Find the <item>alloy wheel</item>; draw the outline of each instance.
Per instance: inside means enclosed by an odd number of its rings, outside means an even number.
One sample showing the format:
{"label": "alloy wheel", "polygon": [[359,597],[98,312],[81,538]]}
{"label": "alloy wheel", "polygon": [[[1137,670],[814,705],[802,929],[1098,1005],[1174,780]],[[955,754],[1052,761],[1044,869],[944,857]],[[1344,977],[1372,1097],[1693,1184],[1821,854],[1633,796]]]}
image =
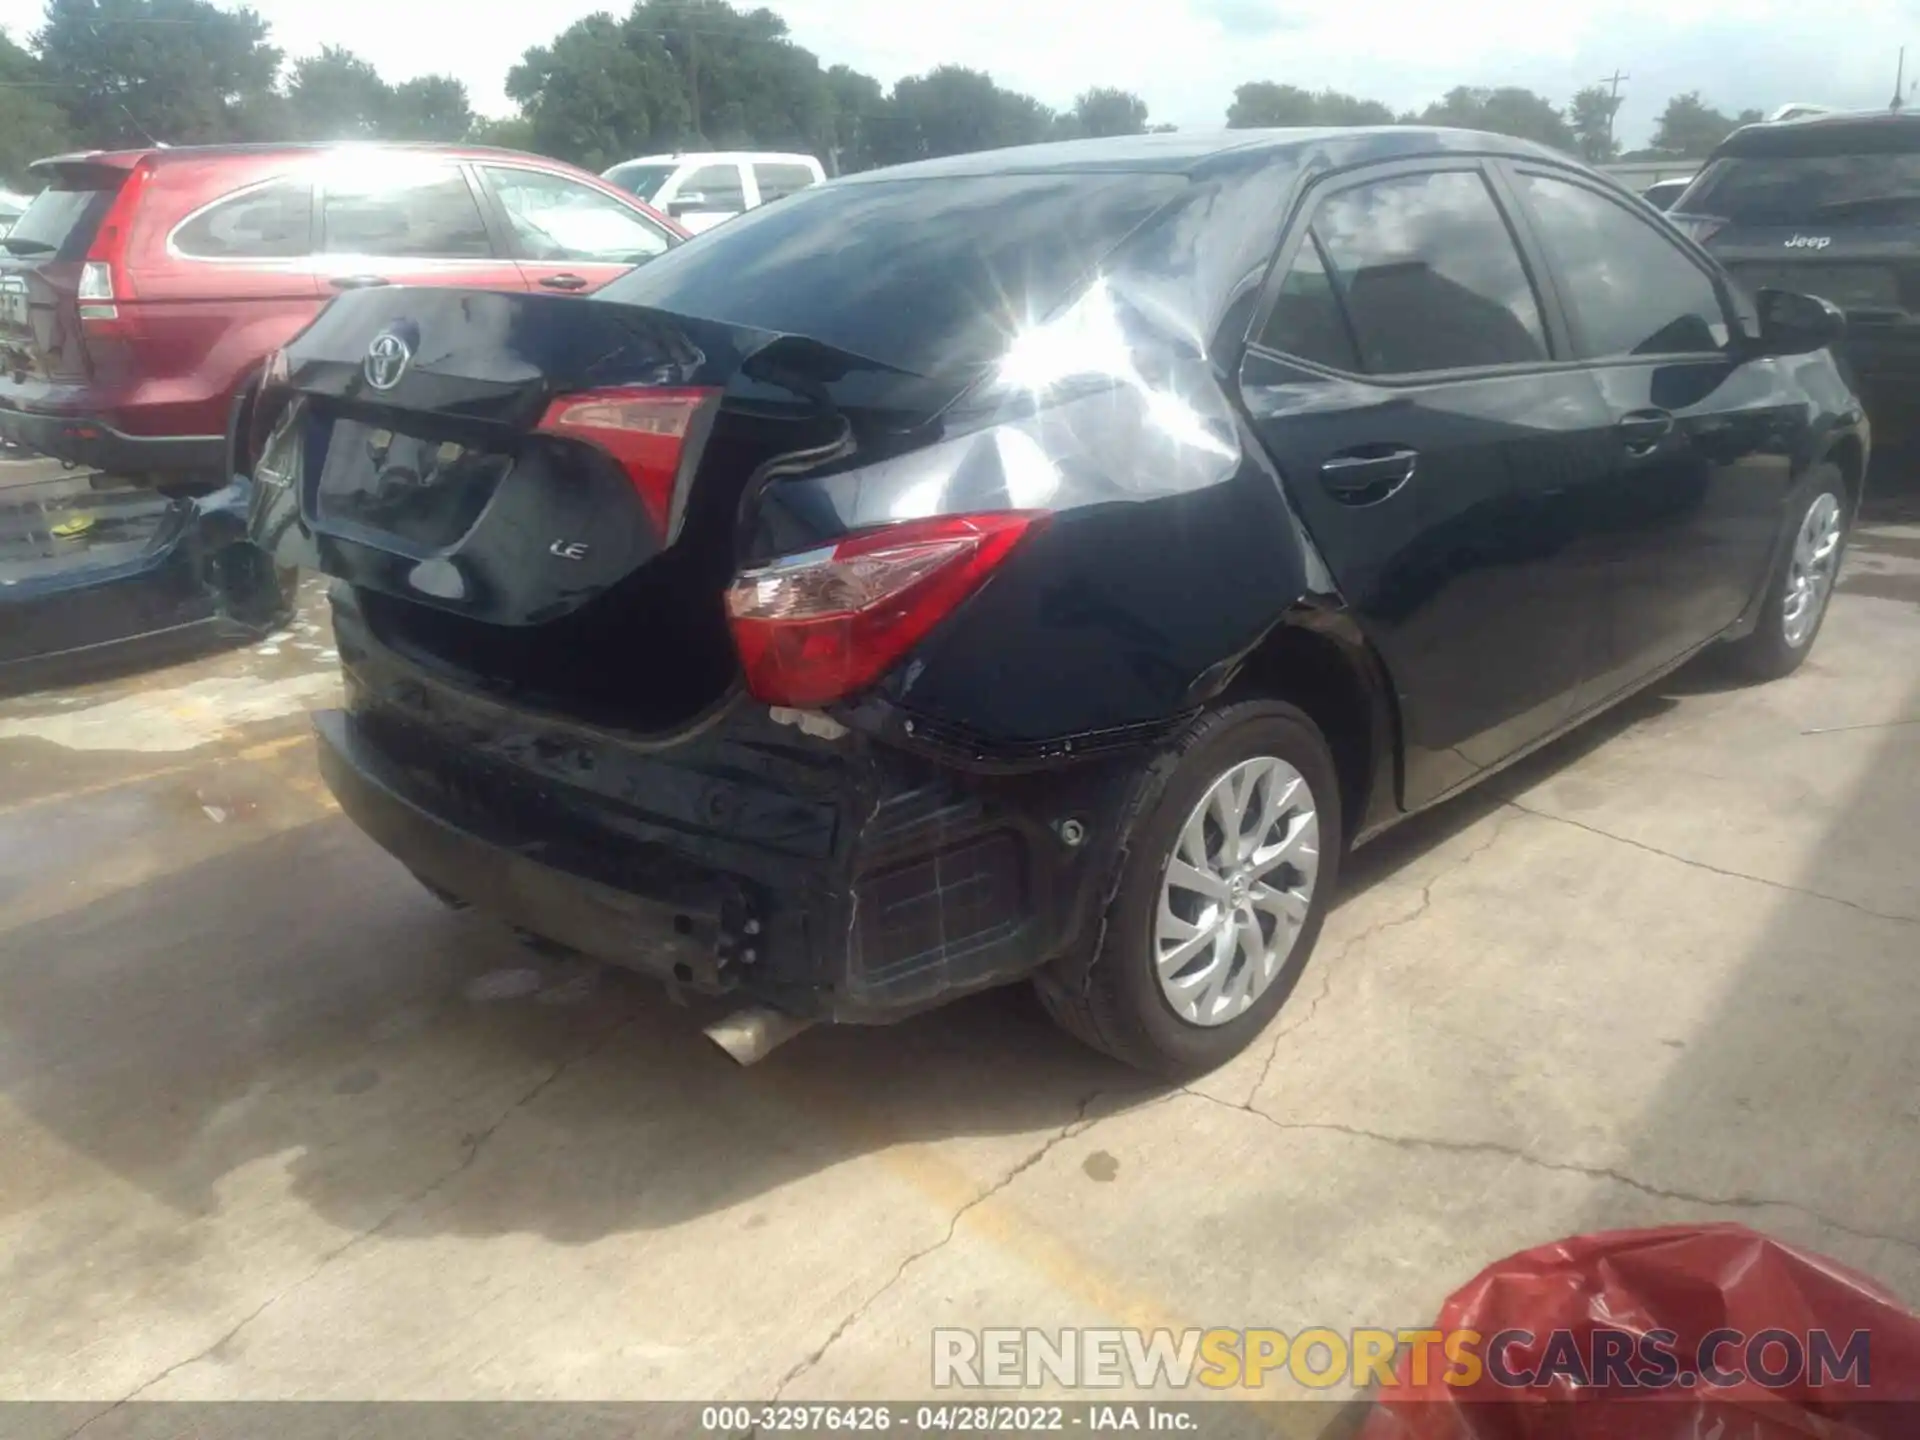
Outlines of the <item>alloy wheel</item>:
{"label": "alloy wheel", "polygon": [[1843,507],[1837,497],[1825,491],[1814,499],[1795,534],[1782,610],[1783,633],[1787,645],[1795,650],[1807,643],[1819,623],[1835,579],[1841,547]]}
{"label": "alloy wheel", "polygon": [[1230,1022],[1254,1004],[1282,971],[1308,915],[1318,871],[1319,826],[1314,795],[1300,771],[1277,757],[1259,756],[1235,764],[1211,784],[1184,822],[1165,868],[1155,927],[1154,957],[1161,991],[1175,1012],[1193,1025],[1216,1026]]}

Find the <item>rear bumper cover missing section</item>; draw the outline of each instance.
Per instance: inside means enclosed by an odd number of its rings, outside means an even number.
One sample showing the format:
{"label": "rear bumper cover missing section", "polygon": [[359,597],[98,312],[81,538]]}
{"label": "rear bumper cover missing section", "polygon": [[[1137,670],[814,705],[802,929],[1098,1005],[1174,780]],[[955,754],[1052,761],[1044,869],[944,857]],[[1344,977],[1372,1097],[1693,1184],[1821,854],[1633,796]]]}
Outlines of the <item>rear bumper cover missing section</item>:
{"label": "rear bumper cover missing section", "polygon": [[[348,816],[427,884],[511,925],[594,957],[702,991],[752,999],[804,1018],[869,1024],[898,1018],[953,996],[1017,979],[1082,940],[1099,908],[1130,767],[1119,763],[1023,777],[977,777],[922,765],[851,735],[827,742],[772,723],[764,710],[741,703],[686,743],[663,750],[540,734],[540,722],[522,714],[508,735],[492,702],[451,690],[381,647],[341,616],[350,710],[316,716],[322,774]],[[1081,844],[1068,846],[1059,833],[1065,819],[1080,820]]]}

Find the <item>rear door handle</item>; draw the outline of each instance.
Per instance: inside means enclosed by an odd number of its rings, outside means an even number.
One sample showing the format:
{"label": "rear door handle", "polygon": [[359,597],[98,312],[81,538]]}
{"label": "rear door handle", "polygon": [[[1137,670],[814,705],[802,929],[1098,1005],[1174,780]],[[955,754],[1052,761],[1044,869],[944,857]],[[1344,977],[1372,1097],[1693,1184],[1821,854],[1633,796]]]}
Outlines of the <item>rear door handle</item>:
{"label": "rear door handle", "polygon": [[564,291],[578,291],[587,288],[590,283],[586,278],[573,273],[563,273],[542,278],[537,282],[541,287]]}
{"label": "rear door handle", "polygon": [[328,282],[333,288],[344,290],[384,286],[390,283],[386,277],[368,274],[333,276]]}
{"label": "rear door handle", "polygon": [[1674,416],[1663,410],[1650,409],[1630,413],[1619,420],[1616,427],[1629,454],[1648,455],[1674,428]]}
{"label": "rear door handle", "polygon": [[1337,455],[1325,461],[1319,470],[1323,487],[1336,499],[1349,504],[1372,504],[1392,494],[1412,478],[1417,467],[1418,452],[1407,448],[1368,447],[1362,450]]}

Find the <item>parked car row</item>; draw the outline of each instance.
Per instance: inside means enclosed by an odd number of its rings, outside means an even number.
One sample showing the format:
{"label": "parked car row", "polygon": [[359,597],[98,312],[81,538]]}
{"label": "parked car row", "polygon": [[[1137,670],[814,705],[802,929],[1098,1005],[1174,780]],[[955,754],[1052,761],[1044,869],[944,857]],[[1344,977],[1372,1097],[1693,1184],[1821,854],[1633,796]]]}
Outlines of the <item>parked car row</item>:
{"label": "parked car row", "polygon": [[45,159],[33,169],[47,183],[0,245],[0,436],[43,454],[173,490],[210,490],[226,483],[228,432],[249,402],[263,363],[342,292],[387,285],[446,285],[583,294],[679,243],[685,232],[619,187],[559,162],[488,149],[423,146],[228,146],[98,152]]}
{"label": "parked car row", "polygon": [[[350,289],[270,363],[239,457],[253,473],[254,578],[301,566],[330,575],[346,705],[317,717],[321,771],[346,813],[445,900],[490,912],[527,935],[753,1006],[728,1035],[780,1034],[808,1021],[883,1022],[980,988],[1028,979],[1068,1031],[1137,1067],[1176,1074],[1217,1064],[1247,1045],[1287,1000],[1309,959],[1349,848],[1478,781],[1712,646],[1755,678],[1793,671],[1817,637],[1867,471],[1869,425],[1830,348],[1845,322],[1825,300],[1738,285],[1710,253],[1631,194],[1547,149],[1490,135],[1407,129],[1138,136],[949,158],[820,184],[740,217],[577,300],[527,286]],[[1744,193],[1712,166],[1698,193]]]}

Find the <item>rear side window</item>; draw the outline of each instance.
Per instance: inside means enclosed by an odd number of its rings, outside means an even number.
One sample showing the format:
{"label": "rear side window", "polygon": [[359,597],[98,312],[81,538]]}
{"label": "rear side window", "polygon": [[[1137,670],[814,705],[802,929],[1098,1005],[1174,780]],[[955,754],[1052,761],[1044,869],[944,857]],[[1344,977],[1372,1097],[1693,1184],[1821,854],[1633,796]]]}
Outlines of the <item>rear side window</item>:
{"label": "rear side window", "polygon": [[1583,358],[1716,352],[1725,344],[1728,332],[1718,293],[1709,276],[1651,221],[1581,185],[1537,174],[1521,173],[1518,185],[1539,229],[1540,238],[1568,292],[1566,298],[1574,313]]}
{"label": "rear side window", "polygon": [[184,256],[214,259],[251,258],[299,258],[311,252],[312,191],[309,182],[287,180],[270,183],[227,198],[185,221],[173,234],[173,247]]}
{"label": "rear side window", "polygon": [[738,167],[733,164],[715,164],[703,166],[693,171],[678,184],[675,200],[683,203],[698,196],[698,210],[736,214],[746,209],[745,192]]}
{"label": "rear side window", "polygon": [[1920,152],[1791,156],[1728,156],[1714,162],[1675,209],[1747,225],[1794,225],[1817,221],[1906,223],[1920,221]]}
{"label": "rear side window", "polygon": [[756,163],[753,168],[762,204],[788,196],[815,183],[815,177],[807,166],[788,163]]}
{"label": "rear side window", "polygon": [[125,172],[115,171],[92,173],[59,176],[31,202],[6,237],[6,247],[12,254],[66,260],[83,260],[99,226],[125,178]]}
{"label": "rear side window", "polygon": [[437,166],[430,169],[377,167],[361,180],[349,172],[328,176],[323,205],[323,253],[398,258],[484,258],[492,255],[492,246],[478,205],[462,172],[457,167]]}
{"label": "rear side window", "polygon": [[842,182],[811,186],[776,205],[759,207],[609,284],[598,297],[803,336],[925,377],[982,365],[1002,354],[1013,335],[1061,306],[1126,234],[1187,188],[1186,177],[1159,173],[1050,172]]}
{"label": "rear side window", "polygon": [[1361,367],[1353,336],[1321,256],[1318,240],[1309,232],[1282,282],[1260,343],[1282,353],[1344,371],[1358,371]]}
{"label": "rear side window", "polygon": [[1329,264],[1334,288],[1343,301],[1365,373],[1388,375],[1539,361],[1549,357],[1540,310],[1513,237],[1483,178],[1477,172],[1447,171],[1402,176],[1361,184],[1328,197],[1311,223]]}

